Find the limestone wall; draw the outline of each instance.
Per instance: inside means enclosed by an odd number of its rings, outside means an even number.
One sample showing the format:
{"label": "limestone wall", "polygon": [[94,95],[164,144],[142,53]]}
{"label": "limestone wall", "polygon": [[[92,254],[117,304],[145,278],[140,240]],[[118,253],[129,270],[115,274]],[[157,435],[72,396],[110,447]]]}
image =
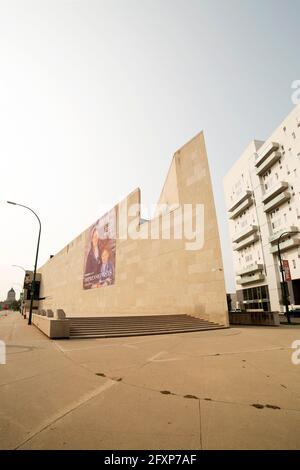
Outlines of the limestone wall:
{"label": "limestone wall", "polygon": [[[135,216],[129,216],[127,222],[136,227],[138,234],[137,239],[116,239],[115,281],[113,285],[93,289],[83,290],[83,282],[85,239],[85,231],[39,269],[42,276],[41,297],[48,296],[45,301],[40,302],[40,308],[49,309],[63,308],[68,316],[133,315],[171,313],[185,313],[227,325],[227,306],[222,262],[217,222],[203,134],[201,133],[175,153],[160,199],[166,206],[165,210],[156,212],[156,218],[142,224]],[[181,210],[182,204],[202,204],[204,209],[204,220],[199,230],[203,231],[203,246],[194,252],[186,249],[187,239],[162,239],[166,234],[163,224],[169,216],[171,223],[171,233],[174,226],[173,216]],[[121,219],[125,205],[140,204],[140,190],[137,189],[116,206],[116,214],[118,233],[121,229]],[[159,240],[146,238],[147,233],[153,229],[153,225],[159,223]],[[197,216],[193,209],[193,220]]]}

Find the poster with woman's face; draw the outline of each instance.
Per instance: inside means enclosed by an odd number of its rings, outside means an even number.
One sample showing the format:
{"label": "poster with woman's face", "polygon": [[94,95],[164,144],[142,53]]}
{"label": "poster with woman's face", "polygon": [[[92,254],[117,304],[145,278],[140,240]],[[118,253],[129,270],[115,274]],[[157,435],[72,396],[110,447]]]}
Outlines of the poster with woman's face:
{"label": "poster with woman's face", "polygon": [[114,208],[102,217],[86,231],[84,261],[83,284],[83,289],[89,289],[109,286],[114,284],[115,280],[116,230],[116,212]]}

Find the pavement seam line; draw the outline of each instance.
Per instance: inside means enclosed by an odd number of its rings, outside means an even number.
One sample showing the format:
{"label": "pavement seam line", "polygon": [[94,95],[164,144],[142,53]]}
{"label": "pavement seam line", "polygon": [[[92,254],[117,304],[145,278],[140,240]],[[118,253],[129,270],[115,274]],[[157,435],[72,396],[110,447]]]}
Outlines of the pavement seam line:
{"label": "pavement seam line", "polygon": [[[259,372],[264,375],[268,376],[273,382],[276,386],[280,387],[281,383],[281,378],[279,374],[269,372],[262,368],[254,364],[248,360],[247,359],[247,364],[251,366],[254,370]],[[299,399],[300,398],[298,392],[295,391],[289,388],[284,391],[288,392],[287,391]]]}
{"label": "pavement seam line", "polygon": [[113,386],[119,383],[110,379],[104,383],[104,384],[90,392],[82,396],[82,398],[74,402],[63,410],[62,412],[58,413],[48,420],[41,425],[34,431],[23,441],[16,446],[13,450],[17,450],[36,436],[56,422],[70,413],[79,407],[83,406],[91,400],[98,396],[106,390]]}
{"label": "pavement seam line", "polygon": [[184,356],[197,358],[202,357],[215,357],[216,355],[220,357],[225,356],[240,354],[249,354],[259,352],[270,352],[276,350],[284,350],[288,351],[294,349],[290,347],[272,347],[274,348],[261,349],[257,349],[241,351],[232,351],[219,353],[215,353],[217,352],[205,354],[195,355],[188,353],[183,352],[179,353]]}
{"label": "pavement seam line", "polygon": [[199,433],[200,447],[201,451],[203,449],[202,436],[202,428],[201,411],[201,399],[198,400],[199,416]]}
{"label": "pavement seam line", "polygon": [[[126,380],[122,380],[121,384],[131,387],[145,390],[150,391],[161,394],[161,391],[157,389],[152,389],[154,388],[139,385],[127,382]],[[208,399],[212,403],[216,403],[227,404],[245,406],[252,406],[252,403],[228,401],[222,400],[212,399]],[[290,408],[286,408],[280,407],[280,411],[294,411],[300,413],[300,409]],[[185,399],[187,398],[183,395],[178,393],[172,392],[170,395],[178,398]],[[205,400],[207,399],[203,396],[199,397],[197,397],[197,400]]]}
{"label": "pavement seam line", "polygon": [[3,387],[12,385],[16,383],[21,382],[28,380],[30,380],[37,377],[44,377],[49,375],[50,374],[55,373],[59,371],[63,371],[65,369],[69,368],[69,365],[67,365],[62,367],[49,370],[45,372],[38,373],[34,375],[32,375],[14,380],[13,380],[10,382],[0,383],[0,388]]}

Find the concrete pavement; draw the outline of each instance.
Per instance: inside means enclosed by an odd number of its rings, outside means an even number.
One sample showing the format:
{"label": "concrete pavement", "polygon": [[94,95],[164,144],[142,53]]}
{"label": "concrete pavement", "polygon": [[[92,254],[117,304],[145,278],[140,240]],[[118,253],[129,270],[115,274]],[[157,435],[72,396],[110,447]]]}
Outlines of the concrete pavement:
{"label": "concrete pavement", "polygon": [[33,326],[28,326],[19,313],[0,313],[0,339],[7,343],[7,365],[0,365],[0,449],[300,449],[300,367],[291,363],[292,342],[300,338],[300,326],[274,328],[260,327],[236,327],[231,329],[173,335],[129,338],[74,340],[50,340]]}

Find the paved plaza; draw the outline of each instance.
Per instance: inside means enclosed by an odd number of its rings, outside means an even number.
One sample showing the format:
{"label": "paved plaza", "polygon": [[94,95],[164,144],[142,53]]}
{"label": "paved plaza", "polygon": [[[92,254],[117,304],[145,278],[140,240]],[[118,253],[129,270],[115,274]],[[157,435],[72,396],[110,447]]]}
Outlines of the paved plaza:
{"label": "paved plaza", "polygon": [[236,327],[228,329],[193,333],[129,338],[70,340],[50,340],[33,326],[29,326],[19,313],[0,313],[0,339],[7,344],[7,365],[0,365],[0,449],[300,449],[300,365],[292,365],[292,343],[300,338],[300,326],[262,327]]}

